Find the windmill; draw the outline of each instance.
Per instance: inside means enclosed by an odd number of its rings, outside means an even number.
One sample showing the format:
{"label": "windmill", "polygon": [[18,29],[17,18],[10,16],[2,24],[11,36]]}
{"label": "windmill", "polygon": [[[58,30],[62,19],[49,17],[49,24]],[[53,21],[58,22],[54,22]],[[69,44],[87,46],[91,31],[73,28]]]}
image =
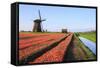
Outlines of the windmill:
{"label": "windmill", "polygon": [[41,19],[41,17],[40,10],[38,10],[39,15],[39,19],[35,19],[34,22],[33,32],[42,32],[43,29],[42,22],[46,20],[45,19]]}

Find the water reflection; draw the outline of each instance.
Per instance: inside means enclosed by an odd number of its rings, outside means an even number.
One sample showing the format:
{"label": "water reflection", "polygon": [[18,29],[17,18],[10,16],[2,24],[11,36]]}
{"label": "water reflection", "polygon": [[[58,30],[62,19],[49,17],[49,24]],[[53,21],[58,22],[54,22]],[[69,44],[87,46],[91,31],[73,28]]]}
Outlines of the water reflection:
{"label": "water reflection", "polygon": [[78,38],[91,50],[96,56],[96,43],[93,42],[85,38],[81,37]]}

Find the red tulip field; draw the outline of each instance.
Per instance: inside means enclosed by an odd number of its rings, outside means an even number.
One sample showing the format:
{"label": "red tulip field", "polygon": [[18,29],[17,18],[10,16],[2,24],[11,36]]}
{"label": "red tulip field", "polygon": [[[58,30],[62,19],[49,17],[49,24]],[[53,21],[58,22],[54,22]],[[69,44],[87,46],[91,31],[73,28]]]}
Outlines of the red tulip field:
{"label": "red tulip field", "polygon": [[[67,53],[70,53],[70,50],[72,51],[74,56],[75,57],[76,57],[78,61],[81,57],[81,59],[85,59],[86,56],[85,55],[82,51],[78,50],[79,48],[78,46],[77,48],[75,47],[73,48],[71,47],[70,47],[73,40],[72,38],[74,35],[74,33],[23,33],[25,32],[19,34],[19,60],[21,64],[27,63],[28,64],[44,63],[59,62],[63,62],[64,60],[64,58],[66,54],[71,55]],[[76,54],[79,52],[81,52],[81,53],[80,55]],[[80,57],[80,56],[82,54],[83,56]],[[76,45],[72,45],[74,46]],[[71,48],[73,49],[71,50],[71,49]]]}

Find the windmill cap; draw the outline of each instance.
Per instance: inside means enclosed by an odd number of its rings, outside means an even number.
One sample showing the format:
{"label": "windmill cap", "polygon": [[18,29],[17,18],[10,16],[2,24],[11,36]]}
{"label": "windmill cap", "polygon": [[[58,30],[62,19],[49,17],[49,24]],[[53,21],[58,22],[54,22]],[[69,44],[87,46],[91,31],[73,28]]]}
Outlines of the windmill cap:
{"label": "windmill cap", "polygon": [[34,22],[39,23],[42,21],[40,19],[36,19],[35,21],[34,19]]}

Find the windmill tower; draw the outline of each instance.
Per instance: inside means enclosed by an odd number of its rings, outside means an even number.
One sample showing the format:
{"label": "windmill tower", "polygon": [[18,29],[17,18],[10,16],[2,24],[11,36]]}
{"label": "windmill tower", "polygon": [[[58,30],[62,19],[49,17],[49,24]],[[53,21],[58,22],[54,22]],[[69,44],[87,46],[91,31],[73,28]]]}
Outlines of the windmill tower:
{"label": "windmill tower", "polygon": [[38,11],[39,15],[39,19],[35,19],[34,22],[33,32],[42,32],[43,28],[42,26],[42,22],[46,20],[44,18],[42,21],[41,17],[40,10]]}

